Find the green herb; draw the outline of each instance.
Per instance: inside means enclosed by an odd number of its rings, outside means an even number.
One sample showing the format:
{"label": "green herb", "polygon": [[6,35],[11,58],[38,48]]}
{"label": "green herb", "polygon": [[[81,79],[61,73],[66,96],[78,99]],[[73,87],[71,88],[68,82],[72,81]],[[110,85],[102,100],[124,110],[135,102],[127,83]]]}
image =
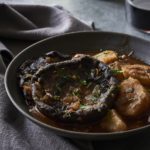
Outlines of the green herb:
{"label": "green herb", "polygon": [[67,75],[62,75],[64,76],[60,76],[62,77],[58,80],[56,86],[55,84],[55,89],[56,93],[60,93],[61,92],[63,87],[65,86],[66,82],[70,81],[70,77]]}
{"label": "green herb", "polygon": [[54,96],[53,97],[54,100],[59,100],[60,98],[61,97],[56,95]]}
{"label": "green herb", "polygon": [[71,78],[67,75],[65,75],[61,78],[68,80]]}
{"label": "green herb", "polygon": [[71,116],[70,112],[65,111],[64,116],[63,114],[63,118],[70,118]]}
{"label": "green herb", "polygon": [[73,90],[72,94],[75,96],[80,96],[80,90],[81,89],[77,88]]}
{"label": "green herb", "polygon": [[96,85],[93,90],[92,93],[92,95],[96,98],[100,97],[101,93],[100,85]]}
{"label": "green herb", "polygon": [[89,106],[81,104],[80,105],[80,109],[85,109],[89,108]]}
{"label": "green herb", "polygon": [[89,82],[87,86],[88,89],[92,84],[92,82]]}
{"label": "green herb", "polygon": [[123,70],[111,70],[113,74],[122,74],[123,72]]}
{"label": "green herb", "polygon": [[92,96],[94,95],[87,95],[85,98],[86,100],[91,101],[96,101],[98,97]]}
{"label": "green herb", "polygon": [[85,80],[80,80],[80,83],[85,86],[87,85],[87,81]]}

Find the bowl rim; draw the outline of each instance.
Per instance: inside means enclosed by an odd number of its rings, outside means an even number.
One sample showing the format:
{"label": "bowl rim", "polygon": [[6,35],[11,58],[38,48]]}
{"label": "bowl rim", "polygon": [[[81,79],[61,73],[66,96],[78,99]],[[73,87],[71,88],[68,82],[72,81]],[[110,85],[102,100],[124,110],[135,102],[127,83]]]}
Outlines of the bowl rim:
{"label": "bowl rim", "polygon": [[134,4],[134,0],[126,0],[126,4],[127,3],[133,7],[140,10],[141,11],[143,11],[150,12],[150,9],[141,7],[138,5]]}
{"label": "bowl rim", "polygon": [[4,83],[7,94],[9,98],[13,104],[19,111],[22,114],[30,120],[37,124],[47,128],[58,133],[72,134],[76,136],[92,136],[90,137],[101,136],[105,137],[108,136],[116,136],[120,135],[132,134],[136,132],[140,132],[150,127],[150,124],[145,126],[133,129],[128,130],[126,131],[108,132],[82,132],[69,130],[53,126],[45,123],[37,119],[30,115],[25,111],[17,104],[15,100],[11,95],[9,91],[9,87],[7,85],[8,81],[9,71],[12,65],[16,59],[26,51],[29,50],[30,52],[30,48],[34,47],[34,46],[42,44],[44,42],[49,40],[66,36],[71,36],[79,34],[113,34],[115,35],[127,37],[139,40],[150,43],[150,41],[128,34],[121,33],[115,32],[96,31],[80,31],[78,32],[74,32],[62,34],[46,38],[37,42],[27,47],[17,54],[12,61],[11,61],[6,70],[4,78]]}

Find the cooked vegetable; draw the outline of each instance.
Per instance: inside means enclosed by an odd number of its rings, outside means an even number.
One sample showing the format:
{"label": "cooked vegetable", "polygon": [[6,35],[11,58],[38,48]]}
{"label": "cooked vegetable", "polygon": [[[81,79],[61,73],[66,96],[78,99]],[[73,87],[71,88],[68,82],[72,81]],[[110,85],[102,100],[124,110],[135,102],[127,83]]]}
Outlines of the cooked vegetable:
{"label": "cooked vegetable", "polygon": [[58,52],[52,51],[48,53],[47,53],[41,57],[38,58],[34,60],[35,59],[31,59],[24,62],[19,68],[19,75],[20,81],[19,85],[22,89],[24,95],[26,99],[26,103],[30,106],[30,105],[34,105],[34,103],[32,97],[32,92],[31,81],[32,77],[36,71],[49,64],[52,63],[66,60],[70,58],[70,56],[61,54]]}
{"label": "cooked vegetable", "polygon": [[112,73],[115,74],[122,74],[124,72],[121,70],[112,70]]}
{"label": "cooked vegetable", "polygon": [[150,107],[150,95],[147,91],[141,84],[138,80],[130,77],[126,80],[123,81],[120,86],[120,90],[118,98],[116,102],[116,108],[122,115],[127,116],[132,118],[133,117],[139,117],[145,113]]}
{"label": "cooked vegetable", "polygon": [[127,125],[126,124],[118,113],[113,109],[111,111],[110,109],[104,118],[103,118],[100,124],[101,128],[106,131],[109,132],[123,131],[127,129]]}
{"label": "cooked vegetable", "polygon": [[[112,76],[111,71],[109,67],[91,57],[85,55],[85,56],[80,57],[74,59],[48,65],[44,68],[36,72],[32,81],[32,96],[36,105],[39,110],[47,116],[53,117],[59,120],[73,122],[85,122],[91,120],[96,120],[100,118],[105,114],[114,101],[115,95],[117,94],[115,89],[116,89],[117,80]],[[45,91],[49,91],[51,93],[52,97],[49,97],[49,102],[43,101],[43,97],[45,97]],[[57,101],[53,98],[55,96],[59,96],[59,99]],[[64,69],[64,74],[60,73],[60,70]],[[76,77],[78,78],[71,78]],[[91,85],[88,84],[91,83]]]}
{"label": "cooked vegetable", "polygon": [[114,62],[109,64],[109,67],[113,70],[121,70],[121,68],[122,64],[118,61],[116,61]]}
{"label": "cooked vegetable", "polygon": [[150,66],[145,64],[137,59],[132,57],[133,52],[119,55],[115,51],[107,50],[93,56],[93,52],[90,52],[92,56],[85,54],[76,54],[73,56],[64,55],[54,51],[48,53],[35,59],[28,60],[21,65],[18,72],[19,84],[26,102],[29,107],[29,111],[34,113],[34,117],[37,112],[38,118],[42,115],[46,120],[45,122],[58,127],[76,131],[89,132],[117,132],[137,128],[149,124],[150,104]]}
{"label": "cooked vegetable", "polygon": [[95,55],[94,58],[95,58],[103,62],[104,63],[108,64],[113,62],[117,60],[118,58],[118,54],[115,52],[111,50],[106,50],[100,53]]}
{"label": "cooked vegetable", "polygon": [[142,84],[146,85],[150,85],[150,66],[138,64],[133,64],[135,65],[126,65],[122,66],[122,68],[123,74],[125,78],[132,77],[139,80]]}

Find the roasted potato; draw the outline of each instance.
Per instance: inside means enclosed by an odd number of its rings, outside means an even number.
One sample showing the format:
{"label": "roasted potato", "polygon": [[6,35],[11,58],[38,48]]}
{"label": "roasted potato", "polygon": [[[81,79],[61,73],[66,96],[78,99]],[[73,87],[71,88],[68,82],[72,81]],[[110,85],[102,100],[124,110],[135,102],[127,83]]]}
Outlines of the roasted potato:
{"label": "roasted potato", "polygon": [[132,77],[139,80],[143,85],[150,85],[150,66],[137,64],[133,64],[135,65],[126,65],[122,66],[122,68],[123,74],[125,78]]}
{"label": "roasted potato", "polygon": [[123,81],[120,85],[120,90],[116,103],[116,108],[120,114],[121,114],[128,117],[138,117],[144,114],[150,107],[150,95],[147,91],[141,84],[138,80],[130,77],[126,80]]}
{"label": "roasted potato", "polygon": [[122,63],[118,61],[116,61],[114,62],[109,64],[109,66],[111,69],[113,73],[113,74],[117,79],[122,80],[124,79],[123,72],[121,69]]}
{"label": "roasted potato", "polygon": [[118,58],[118,54],[115,52],[111,50],[106,50],[100,53],[95,55],[94,58],[95,58],[107,64],[111,63],[117,60]]}
{"label": "roasted potato", "polygon": [[121,117],[116,111],[117,110],[112,109],[112,111],[111,109],[103,119],[100,125],[102,129],[103,129],[110,132],[121,131],[125,130],[127,129],[127,125],[126,124]]}
{"label": "roasted potato", "polygon": [[118,61],[114,61],[113,63],[109,64],[109,67],[113,70],[121,70],[121,68],[122,64]]}

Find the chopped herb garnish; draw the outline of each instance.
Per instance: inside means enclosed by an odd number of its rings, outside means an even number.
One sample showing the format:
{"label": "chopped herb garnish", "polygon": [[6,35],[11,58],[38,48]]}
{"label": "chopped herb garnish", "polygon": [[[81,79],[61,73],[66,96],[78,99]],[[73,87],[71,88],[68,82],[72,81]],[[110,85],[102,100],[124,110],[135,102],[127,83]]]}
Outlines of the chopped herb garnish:
{"label": "chopped herb garnish", "polygon": [[89,108],[89,106],[81,104],[80,105],[80,109],[85,109]]}
{"label": "chopped herb garnish", "polygon": [[67,111],[66,111],[63,116],[63,118],[67,118],[71,117],[71,114]]}
{"label": "chopped herb garnish", "polygon": [[66,80],[70,79],[70,77],[66,75],[65,75],[61,78],[66,79],[68,79]]}
{"label": "chopped herb garnish", "polygon": [[87,84],[87,88],[89,88],[92,84],[92,82],[90,82]]}
{"label": "chopped herb garnish", "polygon": [[80,83],[85,86],[87,85],[87,81],[85,80],[80,80]]}
{"label": "chopped herb garnish", "polygon": [[61,97],[56,95],[54,96],[53,97],[54,100],[59,100],[60,98]]}
{"label": "chopped herb garnish", "polygon": [[113,74],[122,74],[123,72],[123,70],[111,70]]}
{"label": "chopped herb garnish", "polygon": [[101,90],[99,85],[96,85],[93,90],[92,93],[93,96],[97,98],[100,97],[101,93]]}
{"label": "chopped herb garnish", "polygon": [[80,90],[81,89],[77,88],[73,90],[72,95],[74,96],[78,96],[79,98],[80,94]]}
{"label": "chopped herb garnish", "polygon": [[94,95],[87,95],[85,98],[86,100],[91,101],[96,101],[98,97],[92,96]]}

